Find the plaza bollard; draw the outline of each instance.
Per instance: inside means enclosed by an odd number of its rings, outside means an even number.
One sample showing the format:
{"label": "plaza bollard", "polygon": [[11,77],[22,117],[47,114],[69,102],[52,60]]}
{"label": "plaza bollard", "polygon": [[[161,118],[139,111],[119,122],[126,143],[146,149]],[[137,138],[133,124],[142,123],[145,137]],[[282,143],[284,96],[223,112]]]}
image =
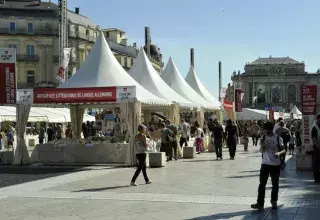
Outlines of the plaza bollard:
{"label": "plaza bollard", "polygon": [[193,147],[188,147],[190,146],[186,147],[186,146],[184,147],[183,148],[183,158],[186,159],[191,159],[196,157],[196,148],[192,146]]}
{"label": "plaza bollard", "polygon": [[149,152],[148,155],[149,163],[149,167],[164,167],[166,164],[166,156],[164,152]]}

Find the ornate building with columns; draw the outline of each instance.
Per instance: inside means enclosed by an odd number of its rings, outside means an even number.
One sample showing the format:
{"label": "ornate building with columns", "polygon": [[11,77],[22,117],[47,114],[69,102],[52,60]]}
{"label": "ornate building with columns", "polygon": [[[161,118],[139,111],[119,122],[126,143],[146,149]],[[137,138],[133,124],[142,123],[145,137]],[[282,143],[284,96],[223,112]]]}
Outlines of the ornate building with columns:
{"label": "ornate building with columns", "polygon": [[305,63],[297,61],[289,57],[279,57],[275,58],[270,56],[269,58],[260,58],[250,63],[246,63],[244,69],[244,73],[234,72],[231,78],[235,87],[241,87],[244,93],[243,102],[243,107],[252,108],[263,109],[266,104],[273,106],[280,106],[288,112],[295,104],[299,108],[301,107],[300,102],[300,88],[302,85],[315,84],[319,85],[320,77],[320,72],[312,73],[305,72]]}

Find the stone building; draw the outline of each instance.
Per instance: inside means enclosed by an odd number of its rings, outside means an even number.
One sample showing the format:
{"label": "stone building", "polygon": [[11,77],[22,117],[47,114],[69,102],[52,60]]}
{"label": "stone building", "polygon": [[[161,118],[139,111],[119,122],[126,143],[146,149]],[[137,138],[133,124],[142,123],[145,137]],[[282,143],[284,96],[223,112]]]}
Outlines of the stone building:
{"label": "stone building", "polygon": [[[114,28],[111,28],[107,29],[103,29],[102,31],[110,47],[118,61],[123,67],[126,71],[129,71],[132,66],[134,62],[134,60],[137,56],[138,50],[136,43],[133,43],[133,45],[128,45],[128,39],[126,38],[125,31],[118,29]],[[157,47],[157,45],[151,44],[150,47],[150,56],[149,58],[153,66],[158,73],[162,72],[162,69],[164,65],[162,61],[162,55],[160,51],[160,48]],[[144,48],[146,51],[146,46],[145,44]]]}
{"label": "stone building", "polygon": [[300,89],[302,85],[314,84],[318,84],[320,78],[319,71],[315,73],[309,73],[305,71],[305,63],[297,61],[289,57],[279,57],[275,58],[270,56],[269,58],[260,58],[250,63],[246,63],[244,69],[243,73],[237,72],[239,73],[234,72],[231,78],[234,86],[242,89],[244,93],[243,102],[243,107],[263,109],[266,104],[273,106],[280,106],[288,111],[296,104],[300,109]]}
{"label": "stone building", "polygon": [[[6,0],[0,2],[0,48],[13,47],[17,49],[17,84],[18,88],[49,87],[54,87],[58,83],[56,79],[59,65],[59,6],[51,2],[43,2],[40,0]],[[72,50],[69,67],[68,77],[70,77],[84,62],[94,43],[97,35],[97,25],[87,18],[79,13],[79,7],[76,10],[67,12],[68,22],[68,45]]]}

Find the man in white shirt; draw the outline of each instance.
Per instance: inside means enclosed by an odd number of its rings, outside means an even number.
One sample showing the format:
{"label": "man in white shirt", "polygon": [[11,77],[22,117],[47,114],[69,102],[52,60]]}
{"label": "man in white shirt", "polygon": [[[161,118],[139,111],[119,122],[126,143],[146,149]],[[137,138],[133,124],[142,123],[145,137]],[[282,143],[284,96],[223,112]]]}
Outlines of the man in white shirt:
{"label": "man in white shirt", "polygon": [[274,125],[273,132],[274,133],[276,134],[277,130],[280,128],[280,124],[279,123],[284,120],[283,119],[282,117],[279,117],[278,122]]}
{"label": "man in white shirt", "polygon": [[190,135],[190,125],[183,119],[181,119],[181,122],[179,126],[179,133],[181,134],[180,141],[180,147],[183,147],[183,144],[185,144],[185,146],[188,146],[188,143]]}
{"label": "man in white shirt", "polygon": [[262,138],[260,143],[261,147],[262,157],[262,163],[260,171],[260,182],[258,190],[258,196],[257,203],[251,205],[251,208],[256,209],[263,209],[265,200],[265,190],[269,175],[271,176],[272,184],[271,200],[272,208],[275,209],[277,208],[277,204],[279,188],[280,169],[281,161],[280,159],[281,155],[285,154],[282,138],[273,132],[273,124],[270,122],[266,122],[262,128],[267,132]]}

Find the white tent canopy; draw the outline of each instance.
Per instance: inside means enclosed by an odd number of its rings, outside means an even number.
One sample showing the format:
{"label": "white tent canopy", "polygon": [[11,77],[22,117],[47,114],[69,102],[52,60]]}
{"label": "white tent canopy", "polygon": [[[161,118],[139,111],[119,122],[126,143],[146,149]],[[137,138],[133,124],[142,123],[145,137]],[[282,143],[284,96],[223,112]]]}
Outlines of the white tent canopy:
{"label": "white tent canopy", "polygon": [[164,82],[160,76],[155,70],[146,55],[143,48],[141,48],[135,61],[129,72],[132,77],[146,89],[155,95],[162,98],[172,101],[177,102],[179,105],[192,108],[193,104],[178,94],[170,87]]}
{"label": "white tent canopy", "polygon": [[266,120],[268,115],[267,116],[267,112],[263,110],[251,109],[247,108],[243,108],[242,111],[243,112],[237,112],[237,120]]}
{"label": "white tent canopy", "polygon": [[221,108],[221,104],[216,97],[213,96],[206,88],[201,82],[198,77],[193,67],[191,66],[185,80],[195,91],[213,105],[218,108]]}
{"label": "white tent canopy", "polygon": [[301,111],[298,109],[296,105],[295,105],[291,111],[290,110],[290,114],[301,115],[302,115]]}
{"label": "white tent canopy", "polygon": [[[66,108],[52,108],[32,107],[29,116],[28,121],[31,122],[40,122],[59,123],[71,122],[70,113],[70,109]],[[0,106],[0,122],[5,121],[16,121],[16,107],[10,106]],[[95,117],[87,114],[84,114],[83,122],[90,121],[95,121]]]}
{"label": "white tent canopy", "polygon": [[91,52],[82,66],[73,76],[58,88],[71,88],[94,87],[133,86],[137,87],[136,88],[136,98],[140,101],[145,103],[164,104],[171,104],[171,102],[165,99],[157,97],[148,91],[144,88],[131,77],[122,67],[114,56],[107,43],[102,33],[100,35],[97,39],[95,43]]}
{"label": "white tent canopy", "polygon": [[202,106],[206,108],[212,109],[216,109],[216,107],[215,107],[206,100],[195,91],[193,89],[183,78],[179,72],[179,71],[176,66],[171,57],[170,57],[168,62],[161,76],[164,81],[175,91],[180,95],[191,102]]}

